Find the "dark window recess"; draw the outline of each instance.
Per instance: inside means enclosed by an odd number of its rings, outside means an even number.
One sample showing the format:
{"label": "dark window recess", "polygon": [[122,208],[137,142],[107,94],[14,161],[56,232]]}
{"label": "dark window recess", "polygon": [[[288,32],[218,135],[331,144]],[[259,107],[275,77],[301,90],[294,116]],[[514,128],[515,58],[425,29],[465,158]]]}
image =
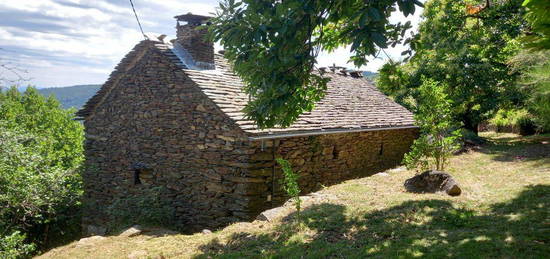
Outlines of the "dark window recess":
{"label": "dark window recess", "polygon": [[382,142],[380,145],[379,154],[380,156],[383,155],[384,149],[384,145]]}
{"label": "dark window recess", "polygon": [[140,169],[135,169],[134,172],[134,185],[138,185],[142,184],[141,181],[140,177],[141,171]]}

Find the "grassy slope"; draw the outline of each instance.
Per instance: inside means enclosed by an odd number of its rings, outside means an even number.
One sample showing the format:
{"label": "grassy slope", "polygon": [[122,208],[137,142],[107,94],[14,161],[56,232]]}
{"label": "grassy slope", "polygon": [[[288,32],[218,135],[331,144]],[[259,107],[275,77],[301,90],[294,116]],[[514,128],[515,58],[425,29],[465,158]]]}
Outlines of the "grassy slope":
{"label": "grassy slope", "polygon": [[437,194],[411,194],[403,191],[402,182],[414,172],[390,172],[389,176],[378,175],[346,182],[323,190],[338,197],[337,201],[308,206],[303,213],[304,224],[300,228],[285,220],[269,223],[264,222],[238,223],[211,234],[179,235],[157,235],[153,233],[131,238],[113,236],[84,246],[74,243],[52,250],[40,258],[126,258],[130,255],[146,255],[152,258],[162,255],[166,258],[208,258],[212,257],[229,258],[257,257],[270,258],[407,258],[419,256],[431,258],[451,257],[468,258],[549,258],[550,251],[550,136],[540,137],[520,138],[510,134],[491,135],[494,144],[454,157],[449,170],[463,188],[463,194],[455,198]]}

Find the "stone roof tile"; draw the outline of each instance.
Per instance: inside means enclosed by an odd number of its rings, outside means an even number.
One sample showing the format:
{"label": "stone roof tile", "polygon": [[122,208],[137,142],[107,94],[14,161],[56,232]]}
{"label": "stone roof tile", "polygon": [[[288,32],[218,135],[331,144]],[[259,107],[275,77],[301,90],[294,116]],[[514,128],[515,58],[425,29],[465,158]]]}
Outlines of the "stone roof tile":
{"label": "stone roof tile", "polygon": [[414,121],[412,113],[383,94],[367,79],[354,77],[336,72],[329,72],[322,75],[332,79],[328,82],[326,96],[317,103],[312,111],[303,113],[290,127],[282,128],[258,129],[253,121],[247,119],[242,111],[250,98],[242,91],[243,83],[241,79],[233,73],[227,60],[220,54],[215,54],[215,70],[190,70],[171,50],[171,46],[162,42],[144,41],[139,44],[124,58],[98,93],[88,101],[86,105],[76,115],[85,117],[93,113],[94,107],[98,105],[116,83],[120,75],[128,69],[128,65],[133,63],[142,56],[148,47],[153,46],[166,56],[172,63],[181,69],[188,77],[192,79],[205,95],[215,103],[219,109],[235,122],[241,129],[252,137],[302,133],[339,131],[403,127],[414,127]]}
{"label": "stone roof tile", "polygon": [[[317,103],[312,111],[304,113],[288,128],[282,128],[258,129],[253,121],[247,120],[242,110],[250,98],[242,91],[243,83],[241,79],[233,73],[226,59],[220,54],[215,54],[215,70],[192,70],[182,67],[183,71],[199,86],[206,95],[244,131],[253,136],[261,136],[273,134],[286,134],[311,131],[388,128],[395,127],[410,127],[414,126],[413,114],[403,107],[393,101],[382,93],[368,80],[338,73],[329,72],[322,75],[331,79],[327,85],[327,91],[325,97]],[[171,60],[170,53],[165,52]]]}

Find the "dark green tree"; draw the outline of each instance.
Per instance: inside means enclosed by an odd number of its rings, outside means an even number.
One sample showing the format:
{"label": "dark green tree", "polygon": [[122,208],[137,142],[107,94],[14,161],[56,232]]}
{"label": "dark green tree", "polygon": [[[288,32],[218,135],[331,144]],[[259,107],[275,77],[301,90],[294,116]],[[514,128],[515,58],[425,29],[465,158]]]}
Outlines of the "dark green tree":
{"label": "dark green tree", "polygon": [[353,0],[286,0],[282,1],[262,0],[244,0],[240,1],[228,0],[221,3],[210,27],[212,39],[221,43],[225,49],[225,55],[234,65],[234,70],[245,82],[245,92],[252,98],[245,109],[246,115],[257,123],[258,127],[289,126],[302,112],[311,110],[316,102],[322,98],[326,89],[327,79],[314,72],[317,56],[321,50],[331,51],[341,46],[351,45],[352,56],[351,61],[357,66],[365,65],[367,56],[376,54],[378,48],[385,48],[399,43],[406,29],[410,28],[410,23],[400,24],[392,24],[388,18],[397,8],[406,15],[414,13],[416,6],[423,5],[417,0],[379,0],[375,1]]}
{"label": "dark green tree", "polygon": [[550,49],[550,1],[546,0],[525,0],[523,4],[528,10],[526,17],[528,21],[530,26],[530,30],[527,36],[523,39],[527,42],[527,46],[534,49]]}
{"label": "dark green tree", "polygon": [[380,71],[379,86],[385,93],[391,95],[398,101],[418,98],[418,90],[422,77],[430,78],[445,85],[447,94],[453,102],[452,108],[457,120],[462,122],[465,128],[477,133],[477,127],[480,122],[489,118],[502,106],[521,102],[522,97],[514,83],[519,74],[511,72],[507,64],[508,59],[519,51],[520,45],[515,39],[521,35],[525,22],[523,17],[524,11],[521,0],[478,1],[431,0],[426,3],[418,34],[410,42],[412,56],[405,64],[395,63],[386,64]]}

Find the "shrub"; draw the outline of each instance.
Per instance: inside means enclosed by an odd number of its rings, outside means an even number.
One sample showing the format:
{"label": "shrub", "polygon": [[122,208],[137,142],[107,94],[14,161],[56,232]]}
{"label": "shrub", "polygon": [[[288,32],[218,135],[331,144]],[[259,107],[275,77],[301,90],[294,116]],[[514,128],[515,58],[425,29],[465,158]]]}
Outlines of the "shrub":
{"label": "shrub", "polygon": [[54,97],[44,98],[35,88],[29,87],[22,95],[14,86],[12,88],[0,94],[0,121],[2,121],[5,128],[18,130],[41,137],[43,142],[39,155],[49,161],[50,165],[66,169],[71,169],[78,168],[84,160],[83,149],[84,134],[82,124],[75,120],[74,109],[67,110],[63,109],[58,101]]}
{"label": "shrub", "polygon": [[448,162],[448,158],[459,148],[458,140],[460,137],[460,130],[455,129],[457,126],[452,119],[451,108],[451,102],[442,89],[446,89],[438,83],[430,79],[423,79],[423,82],[419,89],[420,97],[415,119],[420,126],[422,135],[413,144],[410,152],[405,155],[404,160],[405,165],[410,169],[414,168],[423,171],[428,169],[443,170]]}
{"label": "shrub", "polygon": [[[78,210],[82,191],[79,167],[83,159],[83,136],[82,125],[74,119],[73,111],[63,110],[58,102],[52,98],[45,99],[33,88],[29,88],[23,95],[13,88],[4,92],[0,92],[0,238],[11,242],[10,248],[18,247],[28,252],[31,244],[36,244],[36,248],[42,248],[61,240],[67,240],[67,236],[78,232],[80,223]],[[72,230],[67,234],[66,229]],[[18,243],[15,247],[13,243]]]}
{"label": "shrub", "polygon": [[493,118],[489,120],[489,123],[495,126],[496,127],[496,131],[499,132],[508,127],[512,128],[513,127],[514,127],[516,123],[516,119],[520,113],[524,112],[524,110],[513,110],[499,109]]}
{"label": "shrub", "polygon": [[522,135],[530,135],[535,133],[537,128],[536,122],[531,114],[525,109],[500,109],[495,115],[489,122],[491,124],[495,126],[497,132],[513,132],[518,133]]}
{"label": "shrub", "polygon": [[539,131],[546,131],[550,132],[550,50],[545,50],[533,52],[524,50],[509,60],[509,66],[513,67],[513,72],[521,74],[521,79],[517,82],[527,97],[523,106],[530,112],[532,121],[537,125]]}
{"label": "shrub", "polygon": [[[535,116],[535,122],[545,131],[550,132],[550,58],[547,57],[546,62],[535,67],[526,73],[525,78],[525,84],[530,85],[532,93],[528,103],[528,107]],[[550,55],[550,51],[545,51],[546,55]]]}
{"label": "shrub", "polygon": [[529,116],[524,116],[526,117],[520,117],[517,121],[517,125],[519,129],[519,134],[523,136],[532,135],[536,133],[537,129],[537,125],[534,119],[533,118]]}
{"label": "shrub", "polygon": [[25,244],[25,239],[26,239],[25,235],[18,231],[16,231],[8,235],[4,236],[0,236],[0,258],[4,259],[8,259],[25,258],[29,257],[35,249],[35,244]]}
{"label": "shrub", "polygon": [[298,182],[299,174],[294,172],[291,167],[290,162],[286,160],[281,158],[277,158],[276,161],[281,166],[284,176],[282,183],[284,190],[294,203],[295,207],[297,211],[297,215],[298,221],[300,221],[301,205],[301,200],[299,196],[301,192]]}

